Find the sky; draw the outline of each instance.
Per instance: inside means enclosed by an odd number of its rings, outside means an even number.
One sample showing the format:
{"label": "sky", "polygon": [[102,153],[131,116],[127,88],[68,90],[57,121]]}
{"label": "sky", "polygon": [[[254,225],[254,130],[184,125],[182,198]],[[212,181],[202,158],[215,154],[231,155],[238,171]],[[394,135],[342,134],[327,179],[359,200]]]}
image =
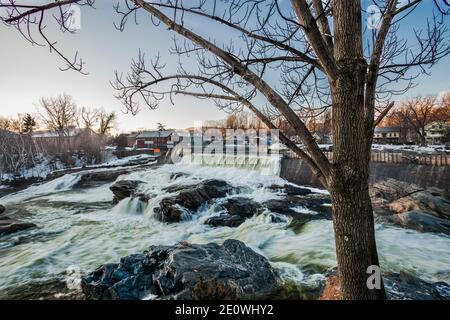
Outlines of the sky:
{"label": "sky", "polygon": [[[115,92],[109,82],[114,79],[114,70],[127,72],[132,58],[136,57],[140,48],[147,56],[153,56],[159,53],[168,65],[176,65],[177,57],[169,54],[168,50],[172,44],[172,33],[161,26],[155,27],[145,13],[139,15],[139,26],[130,21],[123,33],[115,29],[113,23],[119,19],[112,6],[118,1],[97,0],[95,4],[96,9],[81,8],[81,29],[75,34],[63,33],[50,26],[48,30],[50,38],[58,41],[58,46],[70,57],[77,51],[86,63],[85,69],[89,74],[83,75],[73,71],[62,72],[58,68],[65,65],[54,53],[50,53],[48,48],[30,45],[15,29],[0,24],[0,37],[2,45],[0,52],[0,116],[13,116],[18,113],[35,112],[38,100],[43,96],[53,96],[63,93],[71,94],[78,106],[101,108],[118,113],[119,132],[147,128],[155,128],[158,121],[172,128],[181,128],[192,127],[196,121],[224,119],[227,113],[218,109],[212,101],[196,99],[192,97],[176,96],[174,106],[168,101],[163,101],[157,110],[151,110],[144,106],[138,115],[125,114],[123,106],[114,96]],[[421,77],[418,86],[407,93],[408,97],[419,95],[437,94],[450,88],[449,72],[450,57],[446,57],[432,69],[432,77]],[[424,7],[417,10],[414,16],[402,27],[401,34],[408,37],[419,20],[424,21],[429,11],[429,4],[433,1],[426,1]],[[233,36],[225,29],[207,24],[208,36],[221,37]],[[201,32],[205,30],[204,20],[194,19],[189,21],[193,27]],[[289,6],[288,1],[283,0],[283,6]],[[367,6],[369,1],[363,0],[363,6]],[[29,0],[30,3],[37,0]]]}

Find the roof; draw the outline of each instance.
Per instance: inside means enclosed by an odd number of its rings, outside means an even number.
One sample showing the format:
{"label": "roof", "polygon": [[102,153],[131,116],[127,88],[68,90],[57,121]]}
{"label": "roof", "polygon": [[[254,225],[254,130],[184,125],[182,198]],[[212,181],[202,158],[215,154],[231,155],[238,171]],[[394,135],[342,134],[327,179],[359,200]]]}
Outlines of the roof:
{"label": "roof", "polygon": [[391,127],[375,128],[375,133],[380,133],[393,132],[397,132],[401,131],[401,127],[397,126],[393,126]]}
{"label": "roof", "polygon": [[141,133],[136,137],[137,139],[142,138],[155,138],[159,137],[164,138],[170,137],[173,133],[173,131],[167,130],[162,130],[160,131],[145,131]]}
{"label": "roof", "polygon": [[139,134],[140,136],[140,132],[131,132],[133,133],[125,134],[128,138],[136,138]]}

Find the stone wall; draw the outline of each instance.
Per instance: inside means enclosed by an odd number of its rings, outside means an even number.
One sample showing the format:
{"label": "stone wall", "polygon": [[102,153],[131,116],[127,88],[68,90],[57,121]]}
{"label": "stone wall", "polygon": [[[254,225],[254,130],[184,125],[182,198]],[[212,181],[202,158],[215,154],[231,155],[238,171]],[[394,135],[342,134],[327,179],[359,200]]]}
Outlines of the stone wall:
{"label": "stone wall", "polygon": [[[449,190],[450,184],[450,166],[440,166],[424,165],[406,164],[384,163],[371,163],[371,171],[370,182],[372,183],[390,178],[418,185],[422,187],[436,187],[442,189]],[[281,164],[281,169],[280,176],[285,179],[296,184],[317,187],[321,187],[320,182],[316,179],[307,165],[301,159],[295,159],[283,158]]]}

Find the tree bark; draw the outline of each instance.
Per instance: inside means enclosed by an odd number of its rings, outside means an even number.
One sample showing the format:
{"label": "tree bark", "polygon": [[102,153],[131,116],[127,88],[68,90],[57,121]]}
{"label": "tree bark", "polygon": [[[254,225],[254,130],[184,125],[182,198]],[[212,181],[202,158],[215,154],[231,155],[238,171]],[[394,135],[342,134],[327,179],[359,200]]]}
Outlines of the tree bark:
{"label": "tree bark", "polygon": [[339,272],[341,277],[341,286],[344,299],[386,299],[382,280],[380,290],[367,288],[367,280],[370,275],[366,273],[368,267],[374,265],[379,266],[375,237],[373,211],[369,194],[368,182],[370,171],[370,158],[373,129],[372,122],[367,123],[364,108],[364,79],[367,66],[364,60],[352,60],[345,59],[337,62],[340,70],[338,79],[332,88],[333,108],[333,143],[334,149],[333,162],[333,171],[329,185],[333,206],[333,215],[336,249]]}
{"label": "tree bark", "polygon": [[374,106],[365,104],[365,89],[368,65],[363,55],[362,36],[361,5],[360,1],[348,0],[341,0],[333,2],[335,39],[334,44],[334,57],[336,61],[338,71],[336,80],[331,83],[333,131],[333,171],[329,180],[329,190],[331,195],[333,207],[333,217],[337,259],[343,299],[353,300],[370,299],[385,299],[384,287],[381,280],[381,290],[368,289],[367,282],[370,275],[366,273],[368,267],[374,265],[379,266],[375,238],[373,211],[368,190],[368,183],[370,167],[370,157],[373,132],[373,117],[369,119],[365,108]]}

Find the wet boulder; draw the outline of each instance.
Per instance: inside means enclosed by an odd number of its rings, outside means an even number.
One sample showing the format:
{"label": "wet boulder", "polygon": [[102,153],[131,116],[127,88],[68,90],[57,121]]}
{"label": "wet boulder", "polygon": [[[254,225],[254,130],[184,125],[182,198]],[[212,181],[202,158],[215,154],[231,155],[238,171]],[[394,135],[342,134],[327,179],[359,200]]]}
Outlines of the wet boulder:
{"label": "wet boulder", "polygon": [[0,203],[0,215],[4,213],[6,210],[6,208],[2,205]]}
{"label": "wet boulder", "polygon": [[272,199],[263,203],[263,206],[269,210],[269,211],[278,213],[283,214],[288,214],[292,212],[291,207],[293,207],[293,205],[290,200],[282,199]]}
{"label": "wet boulder", "polygon": [[223,205],[222,203],[222,208],[224,209],[225,213],[219,216],[216,216],[209,219],[204,223],[215,227],[223,226],[232,227],[237,227],[243,223],[246,219],[262,213],[264,209],[261,204],[252,200],[252,199],[241,197],[227,199]]}
{"label": "wet boulder", "polygon": [[205,224],[207,224],[214,227],[237,227],[244,223],[246,219],[245,217],[238,215],[223,214],[219,216],[212,217],[206,220]]}
{"label": "wet boulder", "polygon": [[293,185],[289,184],[286,184],[284,187],[285,190],[287,195],[294,196],[303,196],[311,194],[313,192],[309,189],[303,188]]}
{"label": "wet boulder", "polygon": [[133,195],[136,190],[138,187],[142,182],[138,181],[130,180],[124,180],[116,182],[110,188],[114,195],[114,202],[118,202]]}
{"label": "wet boulder", "polygon": [[119,264],[111,264],[105,265],[90,273],[82,278],[82,290],[88,299],[141,299],[151,295],[160,299],[182,299],[193,300],[216,299],[270,299],[279,289],[279,280],[267,259],[253,251],[238,240],[227,240],[221,245],[212,243],[200,245],[191,244],[183,242],[173,246],[152,246],[143,254],[134,255],[122,258]]}
{"label": "wet boulder", "polygon": [[278,185],[275,184],[268,187],[270,189],[284,193],[290,196],[303,196],[311,194],[313,192],[309,189],[300,187],[292,184]]}
{"label": "wet boulder", "polygon": [[[386,291],[387,298],[391,300],[450,300],[450,285],[444,282],[437,282],[433,283],[425,281],[415,276],[405,272],[394,273],[393,271],[382,275]],[[326,284],[322,287],[319,300],[339,300],[342,298],[342,294],[340,284],[340,279],[337,272],[337,268],[333,268],[326,274]]]}
{"label": "wet boulder", "polygon": [[259,203],[252,200],[248,198],[241,197],[232,198],[228,199],[224,205],[224,207],[227,211],[229,215],[236,215],[248,218],[261,213],[263,209]]}
{"label": "wet boulder", "polygon": [[8,234],[31,228],[36,227],[36,225],[32,223],[29,223],[10,218],[6,216],[2,216],[0,219],[0,235],[3,234]]}
{"label": "wet boulder", "polygon": [[81,174],[79,181],[75,184],[74,188],[86,188],[110,182],[114,182],[119,176],[133,172],[128,168],[123,169],[108,170],[98,171],[88,171],[85,173]]}
{"label": "wet boulder", "polygon": [[189,216],[191,214],[188,210],[177,203],[177,199],[173,197],[168,197],[170,198],[165,198],[160,201],[159,206],[153,209],[156,215],[156,218],[162,222],[172,223],[181,221],[185,217]]}
{"label": "wet boulder", "polygon": [[171,190],[179,194],[170,197],[164,198],[154,210],[158,219],[163,222],[177,222],[181,220],[184,213],[191,214],[203,204],[213,199],[224,197],[234,189],[226,181],[210,179],[193,186],[177,186],[176,191]]}

